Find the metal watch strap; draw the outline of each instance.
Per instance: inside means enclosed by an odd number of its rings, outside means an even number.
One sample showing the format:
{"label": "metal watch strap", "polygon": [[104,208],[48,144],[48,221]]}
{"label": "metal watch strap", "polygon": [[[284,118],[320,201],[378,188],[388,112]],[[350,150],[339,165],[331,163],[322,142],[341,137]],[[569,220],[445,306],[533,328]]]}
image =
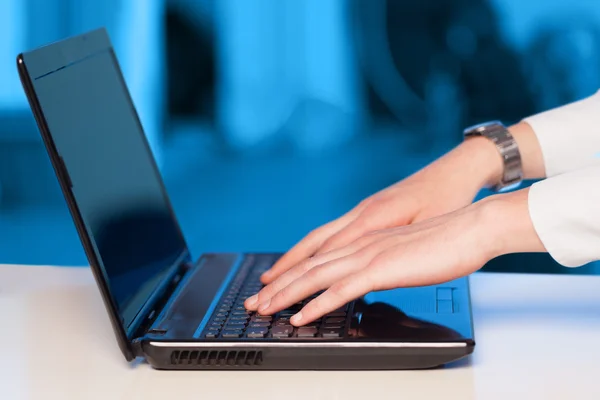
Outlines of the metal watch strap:
{"label": "metal watch strap", "polygon": [[493,142],[498,150],[502,158],[504,167],[502,180],[491,189],[498,191],[508,190],[517,186],[522,182],[523,176],[521,155],[517,144],[513,137],[506,127],[501,123],[497,121],[493,121],[468,128],[464,131],[465,139],[476,136],[482,136],[487,138]]}

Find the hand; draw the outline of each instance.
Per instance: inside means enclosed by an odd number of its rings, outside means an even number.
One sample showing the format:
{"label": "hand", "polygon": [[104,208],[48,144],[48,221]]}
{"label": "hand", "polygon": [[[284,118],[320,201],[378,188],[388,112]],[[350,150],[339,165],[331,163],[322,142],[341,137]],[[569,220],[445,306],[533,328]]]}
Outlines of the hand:
{"label": "hand", "polygon": [[341,248],[315,256],[290,269],[264,288],[258,295],[259,302],[258,311],[264,315],[273,314],[322,290],[326,291],[310,302],[290,320],[296,326],[306,324],[369,292],[396,288],[437,284],[470,274],[480,268],[489,260],[502,254],[526,251],[545,251],[530,221],[527,200],[528,188],[518,192],[492,197],[449,214],[411,225],[369,233]]}
{"label": "hand", "polygon": [[[475,138],[464,143],[456,149],[427,167],[406,179],[366,199],[345,215],[315,230],[295,246],[260,278],[265,285],[272,282],[286,271],[310,257],[343,248],[365,234],[369,232],[407,225],[445,214],[470,204],[481,188],[498,180],[502,170],[502,163],[495,147],[489,140],[482,138]],[[253,305],[247,302],[246,307],[252,309]]]}
{"label": "hand", "polygon": [[[492,185],[498,182],[502,174],[503,164],[498,152],[492,142],[484,138],[474,138],[465,142],[446,155],[410,177],[366,199],[345,215],[313,231],[288,252],[268,271],[260,278],[264,284],[269,284],[291,268],[312,256],[319,255],[345,246],[369,232],[407,225],[445,214],[470,204],[482,187]],[[529,179],[545,177],[544,164],[540,145],[534,132],[527,123],[520,123],[509,128],[518,145],[521,154],[524,178]],[[255,309],[258,302],[254,299],[245,303],[248,309]]]}

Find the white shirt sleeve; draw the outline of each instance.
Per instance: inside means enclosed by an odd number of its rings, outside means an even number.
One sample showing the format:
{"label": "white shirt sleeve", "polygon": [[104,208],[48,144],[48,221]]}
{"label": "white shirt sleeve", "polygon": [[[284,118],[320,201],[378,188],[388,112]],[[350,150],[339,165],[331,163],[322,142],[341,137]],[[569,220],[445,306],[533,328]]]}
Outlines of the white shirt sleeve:
{"label": "white shirt sleeve", "polygon": [[569,267],[577,267],[600,259],[600,164],[559,175],[533,184],[529,191],[528,200],[529,213],[535,230],[548,253],[561,265]]}
{"label": "white shirt sleeve", "polygon": [[524,119],[534,130],[541,147],[548,179],[535,183],[530,189],[528,203],[533,225],[545,248],[554,259],[563,266],[577,267],[600,259],[600,91],[592,96],[574,103]]}
{"label": "white shirt sleeve", "polygon": [[600,91],[595,94],[582,100],[545,112],[524,119],[532,128],[536,135],[541,146],[547,177],[551,177],[559,174],[595,164],[600,164]]}

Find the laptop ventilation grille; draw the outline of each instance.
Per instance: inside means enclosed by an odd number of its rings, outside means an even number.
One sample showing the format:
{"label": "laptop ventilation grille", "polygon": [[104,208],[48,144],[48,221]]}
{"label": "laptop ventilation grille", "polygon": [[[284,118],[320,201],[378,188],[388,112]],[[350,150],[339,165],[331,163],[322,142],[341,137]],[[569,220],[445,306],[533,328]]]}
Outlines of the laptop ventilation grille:
{"label": "laptop ventilation grille", "polygon": [[219,351],[215,350],[211,351],[182,351],[176,350],[171,353],[171,365],[193,365],[216,366],[253,366],[262,365],[263,359],[262,351]]}

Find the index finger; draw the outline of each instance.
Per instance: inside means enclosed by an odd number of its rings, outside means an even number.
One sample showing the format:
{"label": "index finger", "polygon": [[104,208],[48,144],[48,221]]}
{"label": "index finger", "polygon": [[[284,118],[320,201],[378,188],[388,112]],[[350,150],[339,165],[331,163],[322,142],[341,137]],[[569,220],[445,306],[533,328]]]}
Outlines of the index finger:
{"label": "index finger", "polygon": [[311,301],[296,314],[292,317],[290,321],[293,325],[298,326],[304,325],[313,321],[328,313],[333,311],[362,296],[374,290],[374,287],[369,270],[362,270],[348,276],[332,286],[319,296]]}

